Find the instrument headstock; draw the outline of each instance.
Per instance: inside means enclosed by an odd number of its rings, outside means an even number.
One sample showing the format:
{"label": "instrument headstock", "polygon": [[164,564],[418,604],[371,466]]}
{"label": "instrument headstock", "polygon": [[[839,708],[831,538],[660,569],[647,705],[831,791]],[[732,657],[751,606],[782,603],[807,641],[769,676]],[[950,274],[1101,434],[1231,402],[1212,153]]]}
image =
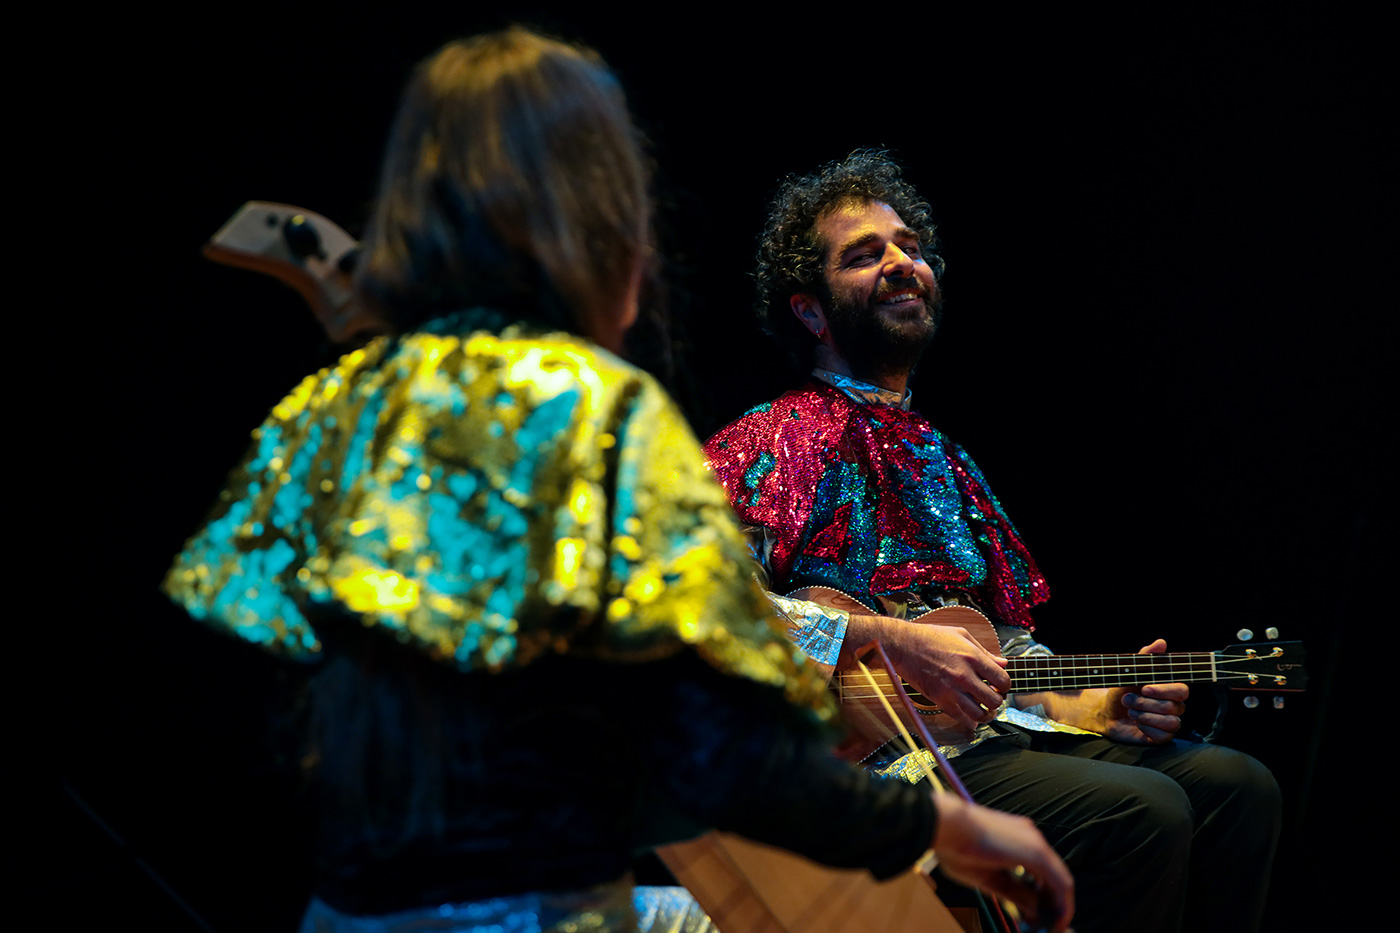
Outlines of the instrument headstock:
{"label": "instrument headstock", "polygon": [[1302,641],[1262,643],[1258,645],[1236,644],[1215,653],[1220,672],[1219,682],[1229,690],[1302,692],[1306,687],[1307,676],[1304,664],[1305,656]]}
{"label": "instrument headstock", "polygon": [[[1278,642],[1278,628],[1270,627],[1265,630],[1266,641],[1254,645],[1236,644],[1214,654],[1223,674],[1217,680],[1217,688],[1247,693],[1241,702],[1248,710],[1261,706],[1258,692],[1273,692],[1272,705],[1277,710],[1285,707],[1285,693],[1304,691],[1307,684],[1304,649],[1301,641]],[[1242,628],[1236,634],[1242,641],[1253,640],[1254,634],[1249,628]],[[1222,707],[1214,731],[1219,731],[1224,713],[1223,698],[1221,693]]]}
{"label": "instrument headstock", "polygon": [[352,275],[359,244],[350,234],[324,216],[292,205],[262,201],[251,201],[244,204],[212,237],[203,249],[204,255],[215,262],[268,274],[296,290],[304,298],[333,343],[343,344],[384,330],[380,321],[353,301]]}

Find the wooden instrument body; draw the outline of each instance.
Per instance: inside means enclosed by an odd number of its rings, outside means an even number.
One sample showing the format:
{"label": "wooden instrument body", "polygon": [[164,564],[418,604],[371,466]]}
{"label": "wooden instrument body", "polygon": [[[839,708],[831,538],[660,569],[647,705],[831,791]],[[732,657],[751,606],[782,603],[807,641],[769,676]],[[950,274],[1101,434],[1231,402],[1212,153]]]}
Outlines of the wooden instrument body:
{"label": "wooden instrument body", "polygon": [[[936,895],[931,878],[915,868],[886,881],[876,883],[866,871],[828,868],[811,862],[799,856],[726,833],[713,832],[690,841],[658,848],[657,854],[723,933],[851,933],[962,933],[965,929]],[[976,925],[975,912],[969,920]]]}
{"label": "wooden instrument body", "polygon": [[[656,852],[680,883],[689,890],[720,931],[750,933],[841,933],[845,931],[951,933],[981,930],[976,911],[962,911],[967,915],[957,919],[936,895],[933,879],[917,868],[878,883],[864,870],[837,869],[819,865],[800,856],[726,833],[712,832],[696,839],[659,848]],[[838,590],[796,597],[813,600],[864,613],[871,611]],[[993,646],[999,646],[994,628],[979,612],[967,610],[984,624]],[[883,720],[886,716],[877,699],[868,698],[873,713]],[[888,685],[888,675],[881,670],[874,675]]]}

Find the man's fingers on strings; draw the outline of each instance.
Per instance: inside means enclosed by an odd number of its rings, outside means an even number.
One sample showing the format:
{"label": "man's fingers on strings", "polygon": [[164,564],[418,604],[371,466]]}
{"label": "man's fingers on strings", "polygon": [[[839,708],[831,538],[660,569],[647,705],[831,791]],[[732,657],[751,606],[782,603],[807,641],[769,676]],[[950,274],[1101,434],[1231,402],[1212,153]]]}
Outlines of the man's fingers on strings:
{"label": "man's fingers on strings", "polygon": [[[1009,674],[1000,666],[993,665],[985,666],[981,672],[983,681],[987,684],[989,688],[999,694],[1003,695],[1011,689],[1011,679]],[[994,658],[997,656],[989,656]]]}
{"label": "man's fingers on strings", "polygon": [[1184,712],[1185,706],[1183,702],[1173,699],[1153,699],[1137,694],[1129,693],[1123,697],[1123,704],[1130,710],[1140,713],[1146,713],[1173,716],[1179,716]]}
{"label": "man's fingers on strings", "polygon": [[1146,684],[1141,689],[1141,696],[1148,699],[1163,701],[1170,701],[1185,702],[1189,697],[1189,685],[1182,683],[1164,683],[1162,684]]}
{"label": "man's fingers on strings", "polygon": [[969,691],[968,695],[979,705],[993,711],[998,710],[1005,699],[1004,693],[987,684],[983,683],[978,685],[976,691]]}
{"label": "man's fingers on strings", "polygon": [[1138,654],[1159,654],[1166,653],[1167,649],[1167,644],[1165,640],[1159,638],[1139,650]]}
{"label": "man's fingers on strings", "polygon": [[965,725],[970,728],[975,727],[978,723],[990,721],[995,716],[996,708],[987,709],[978,703],[976,698],[964,694],[956,698],[957,708],[956,717],[963,720]]}
{"label": "man's fingers on strings", "polygon": [[974,730],[980,721],[979,717],[971,711],[971,704],[960,699],[955,699],[952,703],[942,704],[941,708],[943,712],[951,717],[965,730]]}
{"label": "man's fingers on strings", "polygon": [[1173,715],[1154,714],[1131,711],[1130,716],[1140,728],[1151,728],[1172,731],[1179,729],[1180,725],[1180,718]]}

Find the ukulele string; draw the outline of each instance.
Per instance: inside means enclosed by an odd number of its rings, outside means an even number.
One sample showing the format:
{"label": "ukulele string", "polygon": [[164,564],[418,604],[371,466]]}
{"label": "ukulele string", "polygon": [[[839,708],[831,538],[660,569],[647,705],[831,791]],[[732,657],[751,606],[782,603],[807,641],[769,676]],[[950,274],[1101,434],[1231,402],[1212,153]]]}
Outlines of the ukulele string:
{"label": "ukulele string", "polygon": [[[1121,678],[1126,675],[1161,677],[1147,682],[1167,682],[1182,676],[1189,682],[1204,681],[1224,682],[1249,679],[1249,673],[1221,669],[1228,665],[1249,664],[1272,657],[1282,656],[1283,652],[1276,649],[1268,654],[1209,655],[1200,653],[1180,653],[1172,655],[1116,655],[1013,658],[1013,674],[1020,690],[1070,689],[1106,686],[1132,686]],[[887,678],[870,684],[871,693],[860,692],[866,685],[864,678],[856,673],[837,673],[845,694],[849,699],[867,700],[879,695],[890,696],[893,689]],[[1117,682],[1107,684],[1102,681],[1111,677]]]}
{"label": "ukulele string", "polygon": [[[862,728],[856,730],[865,735],[883,735],[886,731],[884,720],[868,707],[860,704],[851,704],[843,708],[849,720],[859,719]],[[886,749],[897,759],[919,750],[919,747],[909,747],[906,741],[897,732],[889,736],[881,747]]]}
{"label": "ukulele string", "polygon": [[[891,721],[898,730],[899,734],[910,749],[919,749],[904,723],[897,715],[887,696],[881,691],[870,669],[863,662],[856,660],[858,667]],[[931,784],[936,794],[948,791],[934,773],[925,756],[914,754],[920,769]]]}

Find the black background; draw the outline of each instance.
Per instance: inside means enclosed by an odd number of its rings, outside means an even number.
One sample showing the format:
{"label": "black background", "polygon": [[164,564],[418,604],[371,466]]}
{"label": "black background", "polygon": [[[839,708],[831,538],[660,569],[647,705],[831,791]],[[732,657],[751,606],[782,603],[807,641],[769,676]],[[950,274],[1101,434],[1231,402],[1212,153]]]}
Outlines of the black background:
{"label": "black background", "polygon": [[[1266,930],[1335,929],[1332,918],[1368,912],[1350,886],[1381,850],[1370,800],[1378,763],[1356,753],[1389,732],[1340,673],[1343,633],[1382,644],[1380,524],[1383,338],[1395,198],[1380,163],[1394,123],[1377,23],[1314,7],[1238,12],[915,7],[844,3],[826,13],[673,5],[622,13],[581,13],[530,5],[487,17],[442,4],[291,6],[251,3],[185,18],[104,21],[68,65],[91,80],[56,112],[73,115],[80,194],[103,221],[96,265],[71,268],[54,287],[81,296],[76,314],[43,321],[60,347],[74,325],[93,335],[78,460],[91,500],[61,532],[59,611],[40,629],[45,662],[38,744],[20,762],[28,781],[11,854],[20,899],[68,926],[111,915],[150,929],[238,929],[291,929],[306,895],[307,874],[292,766],[268,737],[266,712],[293,690],[296,675],[194,626],[160,598],[155,585],[269,406],[330,353],[297,296],[268,279],[208,263],[198,248],[247,199],[300,203],[361,232],[388,123],[410,65],[450,38],[519,20],[594,45],[617,70],[655,153],[670,307],[685,335],[678,394],[702,436],[793,381],[751,323],[751,261],[766,202],[780,178],[868,145],[891,148],[935,209],[949,266],[944,327],[913,383],[916,406],[973,452],[1049,578],[1055,598],[1037,613],[1041,637],[1061,652],[1131,651],[1160,634],[1177,650],[1221,648],[1241,626],[1307,641],[1312,687],[1281,710],[1232,708],[1226,739],[1270,764],[1284,788],[1286,825]],[[1190,726],[1206,731],[1216,703],[1204,687],[1194,697]]]}

